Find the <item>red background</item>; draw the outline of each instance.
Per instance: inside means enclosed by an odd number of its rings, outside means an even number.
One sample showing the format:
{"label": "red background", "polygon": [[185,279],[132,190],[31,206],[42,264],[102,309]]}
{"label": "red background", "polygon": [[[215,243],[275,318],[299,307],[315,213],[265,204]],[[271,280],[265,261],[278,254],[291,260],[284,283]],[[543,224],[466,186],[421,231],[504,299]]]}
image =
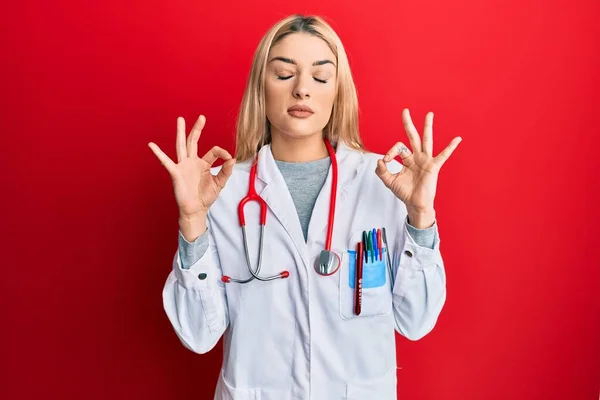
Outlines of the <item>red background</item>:
{"label": "red background", "polygon": [[361,131],[368,148],[383,153],[398,140],[408,140],[401,123],[401,109],[408,106],[420,133],[426,112],[434,111],[434,154],[442,150],[455,135],[464,139],[442,170],[435,202],[447,272],[448,300],[434,331],[417,343],[398,336],[399,389],[400,399],[598,399],[600,383],[600,265],[598,189],[600,54],[599,6],[597,1],[374,1],[352,7],[345,1],[307,1],[300,3],[223,1],[206,3],[175,0],[162,1],[24,1],[2,6],[0,39],[2,43],[0,129],[2,188],[1,371],[0,398],[127,399],[211,399],[221,361],[221,345],[207,355],[195,355],[180,344],[162,309],[161,293],[176,248],[177,212],[169,176],[146,145],[153,140],[174,157],[176,116],[185,117],[189,127],[200,112],[208,117],[200,145],[202,154],[216,143],[232,151],[235,119],[256,45],[271,24],[290,13],[312,13],[327,16],[345,43],[357,85],[361,110]]}

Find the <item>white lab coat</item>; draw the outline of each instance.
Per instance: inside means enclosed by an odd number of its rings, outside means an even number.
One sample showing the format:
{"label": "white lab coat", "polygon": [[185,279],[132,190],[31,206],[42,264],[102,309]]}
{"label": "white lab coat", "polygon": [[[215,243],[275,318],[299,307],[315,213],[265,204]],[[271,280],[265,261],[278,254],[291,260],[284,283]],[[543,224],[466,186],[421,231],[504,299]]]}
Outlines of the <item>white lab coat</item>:
{"label": "white lab coat", "polygon": [[[417,340],[432,330],[445,302],[446,282],[437,229],[434,249],[422,247],[415,243],[405,227],[407,213],[405,205],[375,175],[376,162],[382,155],[357,151],[340,142],[336,151],[339,168],[337,203],[331,250],[341,255],[341,268],[332,276],[320,276],[312,267],[325,244],[331,187],[331,170],[316,202],[305,241],[293,201],[268,145],[259,150],[256,190],[268,205],[261,276],[272,275],[288,269],[290,278],[264,282],[254,280],[246,284],[222,283],[221,275],[243,278],[250,277],[245,259],[241,229],[238,220],[238,203],[247,193],[251,160],[237,164],[226,186],[208,212],[209,248],[202,258],[188,269],[182,269],[177,253],[163,291],[164,309],[177,335],[185,346],[196,353],[207,353],[224,334],[223,363],[215,391],[215,400],[338,400],[396,400],[396,371],[395,330],[410,340]],[[385,286],[363,289],[362,312],[359,316],[353,314],[353,290],[349,285],[349,250],[354,250],[364,230],[386,227],[395,279],[392,290],[388,273]],[[259,208],[255,201],[246,206],[246,225],[251,262],[256,267],[259,235]],[[399,172],[403,167],[399,162],[393,161],[387,165],[391,172]],[[200,272],[208,274],[204,281],[197,278]]]}

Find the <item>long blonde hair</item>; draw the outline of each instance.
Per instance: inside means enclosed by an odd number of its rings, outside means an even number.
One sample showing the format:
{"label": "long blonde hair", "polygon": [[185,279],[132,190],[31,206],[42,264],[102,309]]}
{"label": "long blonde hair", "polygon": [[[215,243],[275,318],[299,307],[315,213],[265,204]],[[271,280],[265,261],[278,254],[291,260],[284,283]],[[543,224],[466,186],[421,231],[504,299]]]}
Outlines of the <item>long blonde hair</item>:
{"label": "long blonde hair", "polygon": [[236,145],[235,158],[239,162],[252,158],[260,148],[271,141],[270,124],[266,116],[265,91],[265,73],[268,55],[271,47],[286,36],[293,33],[306,33],[320,38],[326,42],[336,57],[337,73],[337,82],[336,95],[331,116],[323,131],[324,137],[333,142],[341,140],[357,150],[365,151],[359,132],[358,119],[358,101],[355,87],[346,53],[339,37],[327,22],[322,17],[312,16],[292,15],[278,22],[270,28],[260,42],[254,56],[253,62],[242,101],[236,127]]}

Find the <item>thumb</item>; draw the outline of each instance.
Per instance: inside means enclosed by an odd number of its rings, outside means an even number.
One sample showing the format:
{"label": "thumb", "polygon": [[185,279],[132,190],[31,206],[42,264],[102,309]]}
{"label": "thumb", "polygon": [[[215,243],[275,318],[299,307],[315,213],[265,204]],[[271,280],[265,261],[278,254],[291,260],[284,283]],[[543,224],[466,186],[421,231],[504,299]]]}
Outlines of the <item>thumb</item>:
{"label": "thumb", "polygon": [[224,187],[227,181],[231,175],[232,174],[233,166],[235,165],[236,161],[234,158],[228,160],[224,163],[223,164],[219,172],[216,176],[215,178],[217,182],[218,185],[222,188]]}
{"label": "thumb", "polygon": [[389,188],[393,182],[394,176],[392,173],[390,173],[385,162],[381,159],[377,161],[377,167],[375,171],[377,175],[382,181],[385,185],[385,186]]}

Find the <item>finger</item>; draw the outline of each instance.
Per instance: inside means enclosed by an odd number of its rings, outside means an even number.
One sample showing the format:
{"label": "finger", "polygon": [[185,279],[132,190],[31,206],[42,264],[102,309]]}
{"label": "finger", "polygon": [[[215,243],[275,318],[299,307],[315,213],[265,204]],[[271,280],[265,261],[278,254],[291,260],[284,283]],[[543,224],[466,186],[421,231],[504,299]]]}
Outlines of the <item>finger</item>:
{"label": "finger", "polygon": [[386,187],[390,187],[396,175],[389,172],[386,163],[382,160],[381,159],[377,161],[376,175],[382,180]]}
{"label": "finger", "polygon": [[151,142],[147,144],[154,153],[161,163],[167,170],[171,175],[173,175],[176,165],[158,146],[154,143]]}
{"label": "finger", "polygon": [[203,115],[200,115],[198,119],[194,125],[187,140],[187,153],[188,157],[197,157],[197,153],[198,147],[197,145],[202,131],[205,125],[206,119]]}
{"label": "finger", "polygon": [[384,162],[388,162],[395,158],[396,156],[400,156],[402,160],[404,165],[408,165],[405,163],[411,163],[413,160],[406,160],[413,154],[408,147],[401,142],[397,142],[386,154],[383,160]]}
{"label": "finger", "polygon": [[451,142],[438,156],[434,158],[434,161],[438,167],[440,167],[445,163],[456,148],[461,141],[462,141],[462,137],[455,137]]}
{"label": "finger", "polygon": [[402,117],[405,130],[409,138],[411,146],[414,152],[421,152],[422,150],[421,145],[421,141],[417,130],[412,122],[409,111],[406,107],[402,113]]}
{"label": "finger", "polygon": [[222,189],[224,188],[227,181],[231,175],[236,161],[235,159],[230,159],[224,163],[221,169],[217,175],[215,177],[218,186]]}
{"label": "finger", "polygon": [[433,119],[434,115],[433,112],[428,112],[425,118],[422,143],[423,151],[428,155],[432,156],[433,150]]}
{"label": "finger", "polygon": [[228,152],[224,149],[218,146],[215,146],[205,154],[202,158],[206,162],[211,165],[219,158],[220,158],[226,161],[232,158],[232,157],[229,152]]}
{"label": "finger", "polygon": [[177,133],[176,142],[177,160],[178,164],[183,158],[187,157],[186,143],[185,124],[185,119],[182,117],[177,117]]}

